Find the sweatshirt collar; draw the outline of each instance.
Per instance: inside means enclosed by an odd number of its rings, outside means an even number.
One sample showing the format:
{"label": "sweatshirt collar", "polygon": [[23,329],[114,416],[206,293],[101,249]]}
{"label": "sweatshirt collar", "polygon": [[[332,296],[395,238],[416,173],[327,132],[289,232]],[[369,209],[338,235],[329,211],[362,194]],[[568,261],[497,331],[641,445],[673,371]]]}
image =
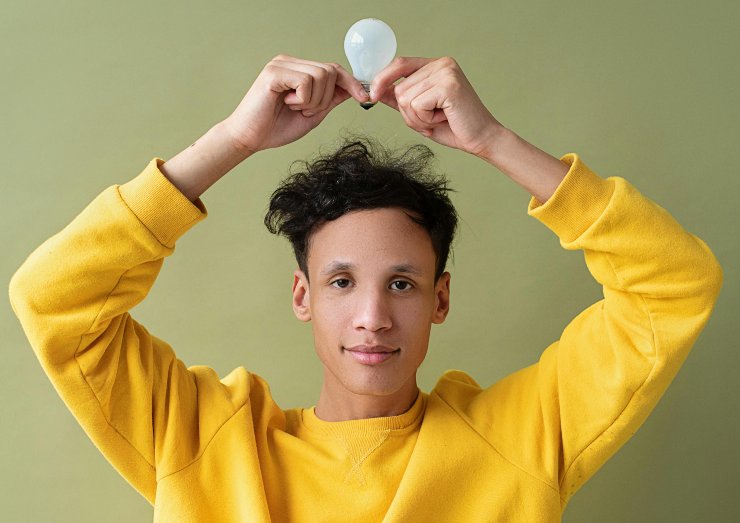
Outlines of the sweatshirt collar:
{"label": "sweatshirt collar", "polygon": [[315,413],[315,406],[308,409],[301,409],[301,419],[304,425],[312,431],[330,436],[347,436],[355,434],[359,435],[371,432],[395,430],[414,428],[420,423],[426,402],[426,394],[419,390],[417,397],[410,409],[403,413],[395,416],[379,417],[332,422],[323,420],[317,417]]}

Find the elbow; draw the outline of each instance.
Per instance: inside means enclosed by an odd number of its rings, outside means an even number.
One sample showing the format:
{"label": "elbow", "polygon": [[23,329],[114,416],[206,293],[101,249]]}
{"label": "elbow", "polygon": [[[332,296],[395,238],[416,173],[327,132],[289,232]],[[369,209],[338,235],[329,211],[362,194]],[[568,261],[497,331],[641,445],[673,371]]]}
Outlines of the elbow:
{"label": "elbow", "polygon": [[9,283],[8,290],[8,298],[12,309],[15,315],[18,319],[27,337],[31,331],[30,325],[34,322],[34,318],[39,316],[39,312],[32,299],[27,280],[24,276],[22,266],[12,277]]}
{"label": "elbow", "polygon": [[693,260],[692,266],[692,270],[697,276],[694,287],[696,294],[703,297],[713,307],[720,293],[724,279],[724,272],[716,256],[706,243],[695,235],[694,238],[699,245],[697,253]]}
{"label": "elbow", "polygon": [[710,251],[710,258],[707,264],[705,274],[706,281],[705,285],[705,289],[708,295],[712,297],[713,301],[716,301],[720,293],[724,280],[724,272],[716,256]]}
{"label": "elbow", "polygon": [[713,313],[723,285],[724,277],[723,269],[714,255],[710,253],[709,258],[702,265],[701,277],[697,280],[693,294],[693,308],[697,317],[701,319],[703,325],[707,322]]}
{"label": "elbow", "polygon": [[11,278],[8,289],[8,296],[11,307],[16,316],[22,321],[22,313],[27,307],[25,304],[25,287],[22,274],[22,267],[16,271]]}
{"label": "elbow", "polygon": [[39,352],[49,334],[51,322],[49,320],[48,315],[44,310],[43,294],[39,288],[41,283],[22,265],[11,278],[8,287],[8,297],[12,310],[18,319],[27,338],[35,352]]}

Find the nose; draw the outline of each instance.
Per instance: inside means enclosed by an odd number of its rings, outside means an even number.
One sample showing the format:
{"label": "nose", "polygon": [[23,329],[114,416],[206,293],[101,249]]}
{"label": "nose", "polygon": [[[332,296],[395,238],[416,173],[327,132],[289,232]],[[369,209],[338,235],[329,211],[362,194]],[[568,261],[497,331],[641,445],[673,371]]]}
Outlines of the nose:
{"label": "nose", "polygon": [[390,329],[392,325],[392,319],[390,307],[388,299],[384,292],[374,289],[367,289],[363,292],[359,292],[355,294],[357,300],[355,304],[355,308],[353,316],[353,327],[356,329],[366,330],[374,332]]}

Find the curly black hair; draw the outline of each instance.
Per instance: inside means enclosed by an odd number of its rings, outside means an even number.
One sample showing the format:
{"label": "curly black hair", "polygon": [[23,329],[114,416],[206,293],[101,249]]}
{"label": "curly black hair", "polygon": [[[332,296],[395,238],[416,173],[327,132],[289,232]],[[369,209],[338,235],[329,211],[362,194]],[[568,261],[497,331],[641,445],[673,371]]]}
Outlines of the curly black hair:
{"label": "curly black hair", "polygon": [[[367,136],[355,135],[348,138],[332,153],[320,155],[311,162],[296,160],[291,166],[290,173],[272,194],[264,222],[269,232],[287,237],[292,245],[299,267],[308,278],[307,264],[309,239],[318,226],[352,211],[380,208],[398,207],[410,212],[409,216],[428,231],[437,258],[435,276],[435,282],[444,271],[457,226],[457,213],[447,194],[451,190],[446,177],[432,173],[429,165],[435,154],[426,146],[419,144],[411,146],[401,154],[387,149]],[[296,172],[291,172],[296,164],[303,167]]]}

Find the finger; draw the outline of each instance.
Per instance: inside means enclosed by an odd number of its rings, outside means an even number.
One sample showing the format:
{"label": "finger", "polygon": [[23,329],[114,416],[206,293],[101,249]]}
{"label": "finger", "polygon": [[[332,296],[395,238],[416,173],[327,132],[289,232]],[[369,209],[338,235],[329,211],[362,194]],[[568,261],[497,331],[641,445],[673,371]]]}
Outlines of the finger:
{"label": "finger", "polygon": [[[361,102],[365,102],[370,99],[359,81],[357,80],[347,71],[341,65],[334,63],[327,63],[334,76],[328,82],[325,91],[325,100],[323,100],[320,108],[314,112],[319,112],[326,109],[330,110],[349,98],[354,98]],[[339,98],[334,94],[338,91],[340,92]],[[311,117],[311,114],[306,115]]]}
{"label": "finger", "polygon": [[445,113],[442,109],[435,109],[433,118],[432,119],[432,123],[435,124],[447,121],[447,117]]}
{"label": "finger", "polygon": [[348,99],[352,98],[350,94],[346,92],[343,88],[336,86],[334,90],[334,93],[328,107],[318,112],[309,115],[304,112],[304,116],[316,119],[316,125],[326,117],[331,110]]}
{"label": "finger", "polygon": [[399,110],[398,103],[396,97],[395,90],[396,86],[394,84],[391,88],[386,91],[378,101],[385,104],[398,111]]}
{"label": "finger", "polygon": [[409,126],[413,129],[420,132],[431,129],[432,125],[431,121],[434,115],[434,100],[429,108],[428,95],[425,99],[426,103],[423,107],[418,102],[419,96],[435,87],[435,83],[430,79],[424,81],[416,83],[412,88],[403,91],[400,84],[394,86],[396,100],[399,110],[403,115]]}
{"label": "finger", "polygon": [[379,73],[375,77],[371,85],[371,100],[375,101],[379,100],[390,86],[396,81],[401,78],[409,76],[416,71],[435,60],[431,58],[411,57],[398,57]]}
{"label": "finger", "polygon": [[284,100],[286,104],[295,105],[302,109],[315,110],[318,108],[324,98],[324,92],[332,74],[331,67],[315,62],[311,63],[299,62],[293,62],[276,59],[272,62],[286,70],[302,71],[311,77],[310,88],[306,97],[302,97],[298,89],[293,97],[289,93]]}
{"label": "finger", "polygon": [[335,68],[331,66],[328,67],[329,73],[324,91],[323,96],[317,108],[317,112],[323,111],[328,108],[330,108],[330,105],[334,97],[336,86],[337,72]]}
{"label": "finger", "polygon": [[[340,65],[336,63],[331,63],[309,62],[302,60],[298,60],[292,64],[295,69],[302,69],[308,71],[310,66],[320,67],[326,70],[330,76],[326,81],[323,91],[322,102],[316,105],[312,103],[306,104],[299,104],[298,107],[290,107],[297,110],[313,109],[307,112],[318,112],[326,108],[333,95],[331,91],[330,85],[338,85],[360,102],[365,102],[370,100],[361,83]],[[294,103],[295,97],[286,97],[289,104]],[[286,67],[290,64],[286,62]]]}
{"label": "finger", "polygon": [[409,128],[426,136],[430,136],[431,130],[423,127],[419,127],[413,119],[410,112],[402,109],[398,112],[403,116],[404,120]]}
{"label": "finger", "polygon": [[417,95],[410,103],[410,108],[409,112],[412,120],[423,129],[428,130],[433,129],[436,124],[434,121],[435,116],[440,113],[434,113],[438,110],[444,115],[443,109],[445,105],[447,93],[440,85],[432,85],[429,89]]}
{"label": "finger", "polygon": [[286,67],[273,61],[268,64],[264,69],[267,88],[271,91],[281,96],[282,103],[295,105],[310,100],[310,87],[312,83],[312,77],[307,73]]}
{"label": "finger", "polygon": [[336,78],[337,74],[335,69],[331,66],[327,66],[328,74],[329,75],[322,89],[322,98],[316,107],[310,107],[303,109],[303,115],[309,117],[322,112],[330,108],[330,104],[334,96],[336,85]]}
{"label": "finger", "polygon": [[[283,103],[289,106],[296,106],[296,110],[301,108],[311,99],[311,91],[313,82],[313,78],[308,74],[303,72],[292,70],[286,70],[282,73],[281,86],[280,91],[290,91],[283,97]],[[290,92],[292,90],[295,92]]]}
{"label": "finger", "polygon": [[[387,90],[379,101],[379,102],[384,104],[400,112],[397,101],[395,95],[395,84],[391,89]],[[447,121],[447,117],[442,109],[435,109],[434,115],[431,122],[433,124],[437,124],[442,122]]]}
{"label": "finger", "polygon": [[[420,96],[434,88],[438,85],[434,77],[427,77],[427,78],[412,85],[410,88],[404,89],[397,87],[395,90],[397,99],[399,106],[405,107],[409,112],[412,120],[416,122],[418,126],[426,128],[431,127],[435,109],[441,108],[441,101],[438,102],[427,96],[423,99],[423,106],[420,102]],[[439,89],[434,93],[441,93]]]}
{"label": "finger", "polygon": [[433,124],[427,122],[420,117],[420,111],[414,107],[415,103],[416,102],[412,102],[412,105],[405,109],[406,114],[408,115],[408,119],[411,121],[411,125],[414,130],[421,131],[425,131],[433,129]]}
{"label": "finger", "polygon": [[405,94],[406,94],[419,89],[419,84],[425,81],[428,83],[430,78],[434,81],[438,81],[436,76],[432,76],[436,69],[429,65],[421,68],[413,73],[408,77],[397,83],[395,91],[397,100],[403,98]]}
{"label": "finger", "polygon": [[414,124],[410,118],[407,111],[402,107],[399,107],[399,112],[404,120],[407,126],[412,129],[415,130]]}
{"label": "finger", "polygon": [[337,74],[336,84],[341,87],[359,102],[367,102],[369,98],[361,83],[355,78],[345,69],[341,65],[332,63],[331,65],[335,67]]}
{"label": "finger", "polygon": [[334,93],[326,112],[331,111],[335,107],[339,105],[352,97],[346,90],[339,86],[335,86]]}
{"label": "finger", "polygon": [[[330,62],[325,63],[305,60],[288,55],[282,55],[282,54],[275,57],[273,60],[285,61],[309,65],[320,65],[334,68],[337,71],[338,75],[345,77],[349,80],[349,84],[355,84],[358,89],[357,95],[365,92],[360,82],[356,79],[338,63]],[[354,95],[351,89],[347,90]],[[342,85],[345,89],[348,86]]]}
{"label": "finger", "polygon": [[290,55],[283,54],[279,54],[273,58],[273,61],[283,61],[296,63],[309,64],[314,64],[318,62],[303,59]]}
{"label": "finger", "polygon": [[[396,105],[395,109],[400,113],[405,122],[407,126],[413,130],[421,132],[421,129],[425,126],[420,126],[418,122],[412,117],[411,111],[409,107],[397,103],[396,99]],[[387,96],[387,92],[385,96]]]}

